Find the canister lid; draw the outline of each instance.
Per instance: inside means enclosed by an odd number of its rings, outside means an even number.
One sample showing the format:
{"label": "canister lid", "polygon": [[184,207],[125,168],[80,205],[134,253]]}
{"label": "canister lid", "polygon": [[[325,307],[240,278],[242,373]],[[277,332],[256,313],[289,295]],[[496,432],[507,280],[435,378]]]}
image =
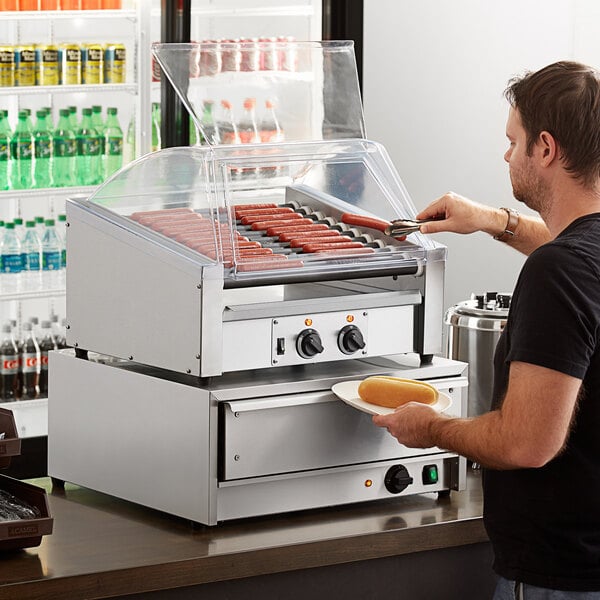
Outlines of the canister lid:
{"label": "canister lid", "polygon": [[472,329],[485,330],[502,330],[505,326],[509,310],[511,298],[511,294],[507,293],[488,292],[484,294],[473,294],[470,300],[463,301],[452,307],[446,312],[445,323],[450,325]]}

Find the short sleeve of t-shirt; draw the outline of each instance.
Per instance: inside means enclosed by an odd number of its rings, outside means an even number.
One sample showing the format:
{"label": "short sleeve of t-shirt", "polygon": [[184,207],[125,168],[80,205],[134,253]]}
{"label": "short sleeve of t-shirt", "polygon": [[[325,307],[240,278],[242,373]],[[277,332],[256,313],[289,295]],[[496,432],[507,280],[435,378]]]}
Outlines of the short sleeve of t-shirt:
{"label": "short sleeve of t-shirt", "polygon": [[526,362],[558,371],[583,380],[597,345],[597,330],[600,296],[600,288],[595,270],[586,264],[586,258],[571,248],[555,241],[538,249],[527,259],[519,278],[511,307],[509,351],[505,360]]}

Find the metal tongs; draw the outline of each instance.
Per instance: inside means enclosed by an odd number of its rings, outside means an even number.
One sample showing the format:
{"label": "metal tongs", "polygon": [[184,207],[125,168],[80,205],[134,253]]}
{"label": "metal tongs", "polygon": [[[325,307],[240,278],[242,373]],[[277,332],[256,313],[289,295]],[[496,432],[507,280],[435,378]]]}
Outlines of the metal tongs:
{"label": "metal tongs", "polygon": [[425,219],[416,220],[410,219],[399,219],[391,221],[391,224],[384,231],[385,234],[393,237],[398,237],[405,236],[420,229],[420,225],[429,222],[442,220],[446,219],[444,215],[437,215],[437,216]]}

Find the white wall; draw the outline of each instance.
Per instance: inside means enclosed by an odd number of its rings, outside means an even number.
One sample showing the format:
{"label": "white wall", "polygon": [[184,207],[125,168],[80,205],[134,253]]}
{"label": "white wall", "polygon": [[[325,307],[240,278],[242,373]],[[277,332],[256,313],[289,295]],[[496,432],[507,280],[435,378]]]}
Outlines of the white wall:
{"label": "white wall", "polygon": [[[526,70],[535,70],[557,60],[574,59],[600,66],[600,1],[589,0],[365,0],[363,94],[368,138],[384,143],[418,210],[449,189],[490,205],[512,207],[527,212],[512,196],[507,167],[502,156],[507,148],[505,129],[508,107],[502,94],[509,78]],[[435,238],[448,246],[446,307],[470,297],[471,292],[512,291],[524,257],[484,234],[466,236],[439,234]]]}

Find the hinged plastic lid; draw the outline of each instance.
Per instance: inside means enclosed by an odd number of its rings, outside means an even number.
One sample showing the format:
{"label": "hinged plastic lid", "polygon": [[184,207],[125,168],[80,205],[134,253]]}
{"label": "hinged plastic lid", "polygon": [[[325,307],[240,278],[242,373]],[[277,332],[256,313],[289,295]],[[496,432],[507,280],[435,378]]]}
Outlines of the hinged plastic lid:
{"label": "hinged plastic lid", "polygon": [[319,140],[366,137],[353,41],[285,42],[266,39],[254,41],[168,44],[154,42],[152,52],[187,109],[200,135],[202,142],[212,145],[224,143],[223,135],[213,136],[212,124],[208,126],[202,115],[209,104],[213,123],[239,122],[247,99],[254,99],[256,119],[263,119],[272,108],[284,131],[286,141]]}

